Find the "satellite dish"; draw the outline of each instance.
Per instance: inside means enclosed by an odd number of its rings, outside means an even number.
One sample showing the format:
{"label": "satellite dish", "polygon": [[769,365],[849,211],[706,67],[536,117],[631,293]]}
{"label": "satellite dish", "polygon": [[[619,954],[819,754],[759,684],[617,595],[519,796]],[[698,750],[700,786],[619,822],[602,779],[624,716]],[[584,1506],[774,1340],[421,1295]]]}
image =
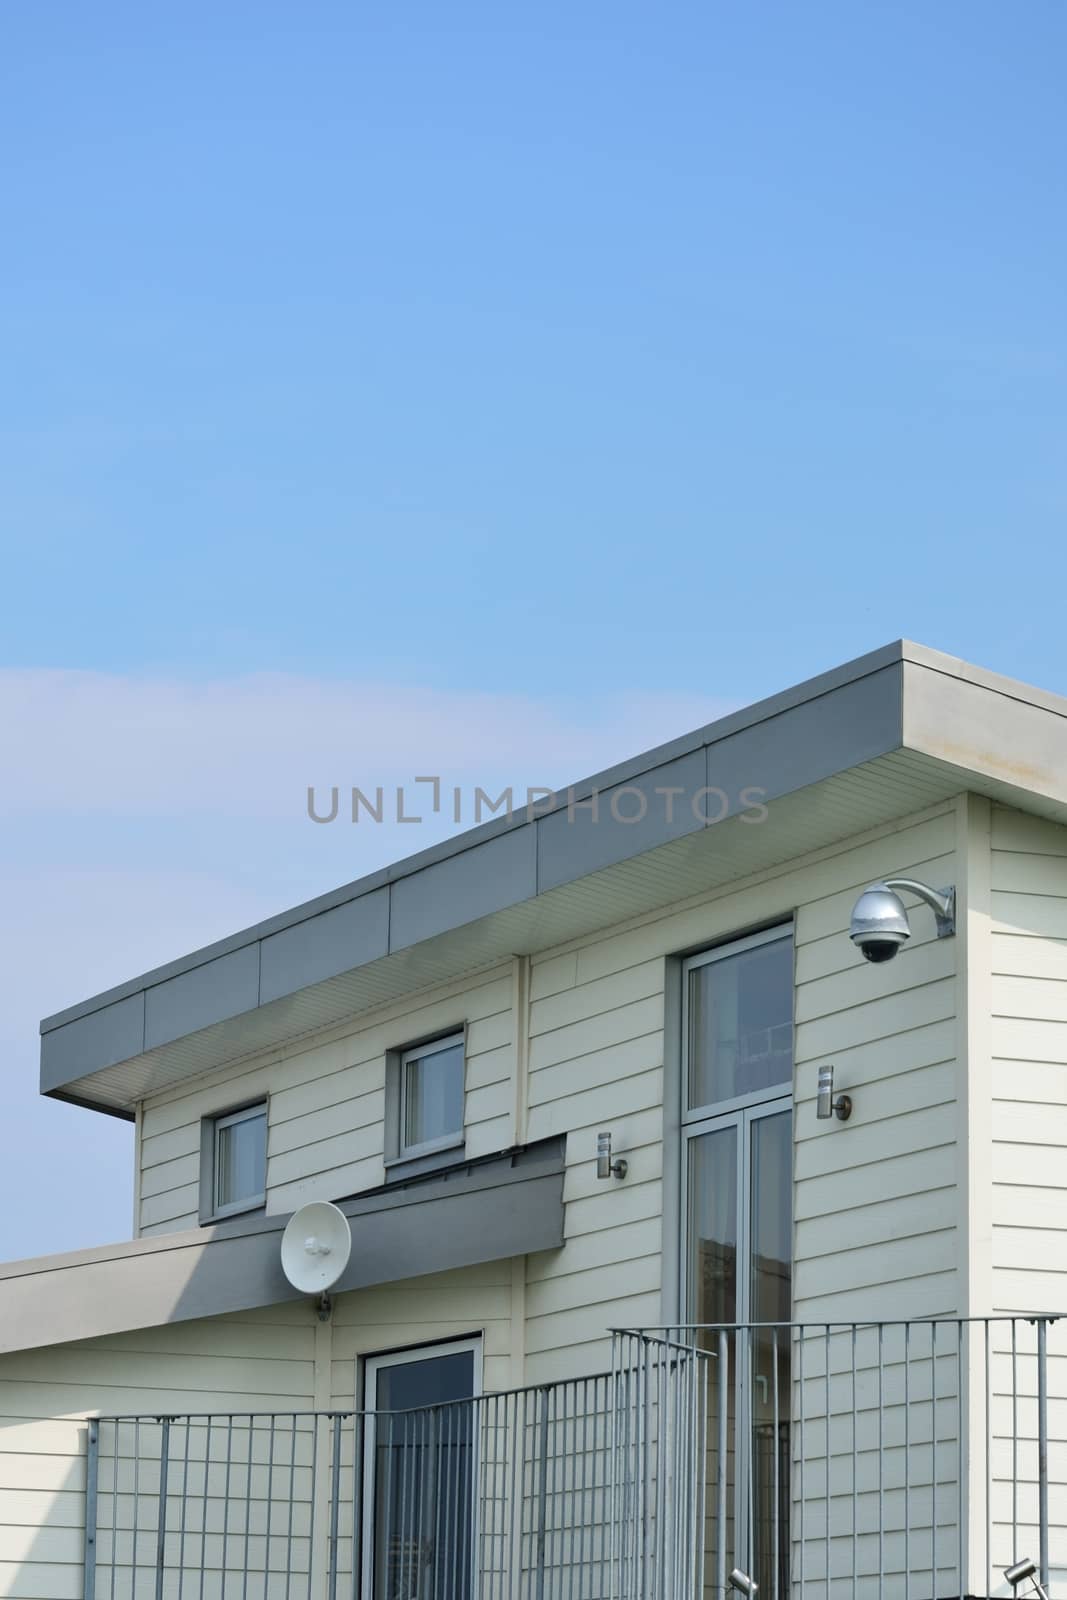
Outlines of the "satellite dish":
{"label": "satellite dish", "polygon": [[348,1220],[338,1207],[328,1202],[312,1202],[296,1211],[285,1228],[281,1244],[281,1262],[286,1278],[294,1288],[305,1293],[323,1295],[337,1282],[347,1265],[351,1250],[351,1232]]}

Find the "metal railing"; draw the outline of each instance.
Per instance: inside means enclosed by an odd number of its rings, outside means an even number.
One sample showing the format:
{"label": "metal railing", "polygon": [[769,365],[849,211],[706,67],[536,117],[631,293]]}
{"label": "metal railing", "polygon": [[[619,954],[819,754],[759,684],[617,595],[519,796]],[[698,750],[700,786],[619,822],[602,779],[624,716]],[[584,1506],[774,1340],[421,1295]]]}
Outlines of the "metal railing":
{"label": "metal railing", "polygon": [[[683,1436],[696,1431],[703,1408],[692,1377],[706,1361],[694,1350],[671,1350],[653,1337],[639,1339],[642,1378],[620,1371],[400,1412],[172,1415],[100,1418],[89,1425],[85,1600],[337,1600],[338,1596],[405,1600],[610,1600],[616,1508],[629,1492],[619,1473],[628,1453],[667,1428],[680,1466]],[[675,1489],[664,1480],[660,1487],[661,1527],[671,1525],[689,1553],[698,1550],[697,1524],[674,1511]],[[698,1457],[690,1450],[683,1497],[688,1505]],[[636,1413],[647,1397],[648,1423]]]}
{"label": "metal railing", "polygon": [[[732,1595],[728,1574],[735,1569],[756,1580],[763,1600],[882,1600],[949,1600],[1013,1594],[1004,1572],[1023,1556],[1033,1557],[1041,1583],[1053,1593],[1067,1594],[1067,1325],[1051,1315],[997,1318],[858,1322],[693,1325],[643,1331],[703,1349],[714,1359],[708,1399],[704,1550],[709,1594]],[[617,1335],[625,1363],[629,1333]]]}
{"label": "metal railing", "polygon": [[1039,1316],[980,1320],[695,1326],[615,1332],[612,1372],[406,1411],[104,1417],[89,1424],[85,1600],[543,1600],[726,1600],[734,1568],[756,1581],[763,1600],[951,1600],[1013,1593],[1003,1570],[1030,1555],[1052,1596],[1067,1594],[1067,1324]]}

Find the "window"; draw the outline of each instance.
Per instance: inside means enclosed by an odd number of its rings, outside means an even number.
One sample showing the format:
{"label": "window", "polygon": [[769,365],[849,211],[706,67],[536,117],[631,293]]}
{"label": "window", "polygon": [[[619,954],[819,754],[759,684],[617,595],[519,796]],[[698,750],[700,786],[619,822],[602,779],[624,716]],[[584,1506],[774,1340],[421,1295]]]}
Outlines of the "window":
{"label": "window", "polygon": [[201,1211],[202,1220],[214,1219],[257,1208],[265,1203],[267,1109],[264,1102],[209,1119],[206,1124],[203,1154],[205,1167]]}
{"label": "window", "polygon": [[464,1036],[460,1033],[402,1051],[399,1060],[399,1155],[406,1157],[462,1144],[464,1123],[464,1075],[465,1063]]}

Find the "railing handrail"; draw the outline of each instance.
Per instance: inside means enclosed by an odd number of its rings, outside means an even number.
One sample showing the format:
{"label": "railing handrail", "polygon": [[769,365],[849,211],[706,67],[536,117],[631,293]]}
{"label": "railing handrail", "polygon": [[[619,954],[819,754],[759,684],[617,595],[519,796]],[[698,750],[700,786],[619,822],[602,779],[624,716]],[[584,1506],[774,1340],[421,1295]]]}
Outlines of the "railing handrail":
{"label": "railing handrail", "polygon": [[[608,1334],[646,1338],[691,1331],[733,1331],[807,1329],[823,1331],[830,1329],[854,1330],[898,1327],[963,1326],[988,1326],[999,1323],[1051,1324],[1067,1318],[1067,1311],[1021,1311],[1017,1312],[962,1316],[945,1315],[921,1318],[809,1319],[805,1320],[697,1322],[683,1321],[668,1324],[633,1326],[615,1325],[608,1328]],[[673,1342],[663,1338],[661,1343]]]}
{"label": "railing handrail", "polygon": [[229,1410],[180,1412],[163,1410],[137,1413],[96,1413],[91,1420],[109,1423],[160,1423],[164,1421],[238,1420],[262,1418],[352,1420],[402,1416],[434,1410],[441,1410],[542,1392],[611,1382],[617,1373],[609,1369],[597,1373],[502,1389],[485,1390],[464,1398],[428,1403],[422,1406],[395,1409],[375,1408],[342,1408],[233,1411]]}

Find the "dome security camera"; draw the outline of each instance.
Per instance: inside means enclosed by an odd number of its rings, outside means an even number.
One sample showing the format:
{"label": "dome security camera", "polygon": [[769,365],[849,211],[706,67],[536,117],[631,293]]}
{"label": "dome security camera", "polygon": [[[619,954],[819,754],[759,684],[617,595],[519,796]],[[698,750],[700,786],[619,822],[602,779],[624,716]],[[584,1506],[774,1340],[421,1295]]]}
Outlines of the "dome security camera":
{"label": "dome security camera", "polygon": [[869,885],[860,896],[853,909],[850,926],[850,939],[856,944],[867,961],[878,964],[891,960],[912,936],[908,916],[897,889],[909,890],[934,910],[937,936],[942,939],[955,933],[955,889],[936,890],[909,878],[892,878]]}

